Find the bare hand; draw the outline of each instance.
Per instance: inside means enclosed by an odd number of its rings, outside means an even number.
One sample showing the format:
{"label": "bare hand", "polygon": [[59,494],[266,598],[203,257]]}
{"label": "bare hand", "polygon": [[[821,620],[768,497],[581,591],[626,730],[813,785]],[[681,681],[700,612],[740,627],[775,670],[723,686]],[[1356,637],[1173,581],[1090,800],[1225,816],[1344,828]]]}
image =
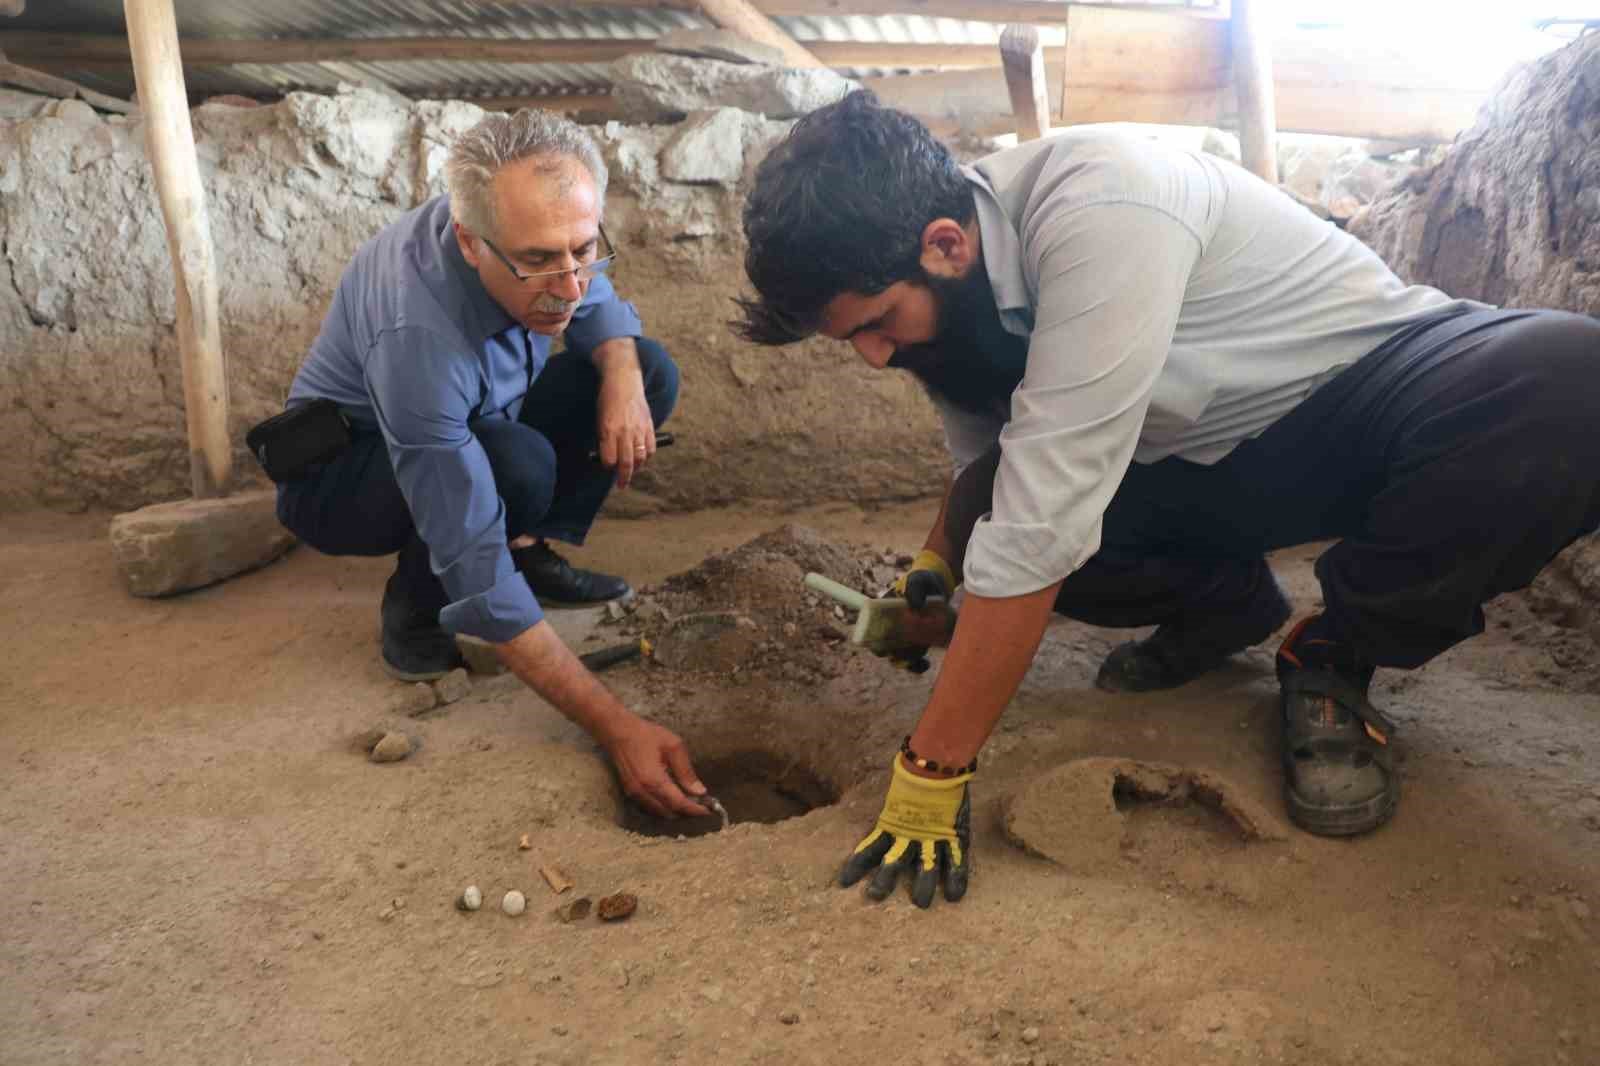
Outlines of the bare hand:
{"label": "bare hand", "polygon": [[603,464],[616,470],[618,488],[626,488],[636,472],[646,464],[656,451],[654,422],[645,396],[642,376],[635,361],[631,367],[622,365],[608,366],[602,378],[598,401],[598,451]]}
{"label": "bare hand", "polygon": [[701,796],[707,791],[692,767],[686,747],[681,739],[668,729],[643,719],[636,719],[624,732],[606,742],[605,746],[617,770],[624,791],[653,814],[664,817],[705,815],[710,812],[686,795]]}

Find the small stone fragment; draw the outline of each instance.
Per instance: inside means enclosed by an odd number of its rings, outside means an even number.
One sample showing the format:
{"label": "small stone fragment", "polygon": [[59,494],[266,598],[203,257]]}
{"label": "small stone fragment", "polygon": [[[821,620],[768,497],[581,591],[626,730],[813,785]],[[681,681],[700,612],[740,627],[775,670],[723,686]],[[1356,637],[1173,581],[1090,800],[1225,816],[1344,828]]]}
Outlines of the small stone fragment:
{"label": "small stone fragment", "polygon": [[605,613],[608,621],[615,622],[620,622],[627,615],[622,605],[617,600],[610,600],[605,605]]}
{"label": "small stone fragment", "polygon": [[1022,1043],[1030,1045],[1036,1043],[1040,1037],[1040,1032],[1038,1028],[1030,1026],[1023,1029],[1021,1036]]}
{"label": "small stone fragment", "polygon": [[555,909],[555,913],[561,921],[568,923],[579,921],[589,915],[592,905],[590,898],[586,896],[581,896],[563,903]]}
{"label": "small stone fragment", "polygon": [[568,1034],[568,1027],[560,1022],[551,1026],[551,1032],[557,1036],[564,1036]]}
{"label": "small stone fragment", "polygon": [[540,865],[539,872],[554,893],[561,894],[573,888],[573,882],[557,867],[551,864]]}
{"label": "small stone fragment", "polygon": [[632,915],[637,907],[637,898],[630,893],[620,892],[601,898],[596,907],[596,913],[601,921],[617,921],[625,919]]}
{"label": "small stone fragment", "polygon": [[778,1016],[778,1020],[785,1025],[794,1025],[798,1023],[800,1019],[800,1015],[798,1011],[792,1008],[788,1008],[781,1011]]}
{"label": "small stone fragment", "polygon": [[467,670],[472,674],[486,676],[496,676],[505,672],[506,668],[490,643],[482,639],[458,633],[456,637],[457,647],[466,663]]}
{"label": "small stone fragment", "polygon": [[370,753],[370,760],[376,763],[390,763],[399,761],[408,757],[414,749],[410,740],[404,733],[388,732],[379,740]]}
{"label": "small stone fragment", "polygon": [[518,846],[519,850],[531,850],[531,842],[530,835],[525,833],[519,837]]}
{"label": "small stone fragment", "polygon": [[472,912],[480,909],[482,902],[482,892],[476,885],[470,885],[465,888],[456,902],[457,908],[465,912]]}
{"label": "small stone fragment", "polygon": [[416,717],[433,709],[437,704],[438,700],[433,688],[426,683],[418,682],[405,685],[399,689],[389,701],[386,709],[388,713],[409,717]]}
{"label": "small stone fragment", "polygon": [[722,986],[715,984],[709,984],[701,987],[699,991],[701,996],[709,1002],[714,1003],[719,1003],[723,999],[724,993]]}
{"label": "small stone fragment", "polygon": [[509,916],[519,916],[526,910],[526,898],[520,891],[512,890],[506,893],[502,901],[502,910]]}
{"label": "small stone fragment", "polygon": [[431,684],[439,706],[445,706],[465,698],[471,692],[471,683],[467,670],[459,667]]}

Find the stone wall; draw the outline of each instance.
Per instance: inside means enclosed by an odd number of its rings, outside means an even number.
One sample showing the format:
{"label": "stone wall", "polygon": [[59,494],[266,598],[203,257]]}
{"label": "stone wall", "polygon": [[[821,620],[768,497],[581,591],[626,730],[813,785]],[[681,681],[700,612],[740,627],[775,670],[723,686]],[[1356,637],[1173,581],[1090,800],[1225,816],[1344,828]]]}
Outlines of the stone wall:
{"label": "stone wall", "polygon": [[[936,492],[947,468],[936,420],[924,396],[904,375],[872,373],[844,346],[820,341],[773,351],[735,341],[725,326],[742,285],[741,186],[785,123],[733,109],[695,111],[679,125],[609,125],[596,131],[613,171],[607,226],[621,250],[615,281],[683,366],[684,392],[672,426],[679,438],[632,492],[618,496],[618,508],[697,507],[742,499],[881,501]],[[0,120],[0,426],[9,456],[0,467],[0,507],[128,508],[188,494],[188,470],[172,280],[163,224],[137,120],[105,119],[77,101],[0,110],[32,117]],[[219,265],[223,332],[241,477],[256,476],[241,439],[247,426],[276,410],[321,320],[341,271],[358,245],[405,210],[440,192],[447,144],[482,113],[463,102],[412,102],[357,89],[331,97],[298,94],[270,107],[201,106],[193,117]]]}
{"label": "stone wall", "polygon": [[1381,254],[1404,279],[1439,286],[1451,294],[1504,306],[1557,308],[1600,315],[1600,34],[1593,34],[1512,73],[1485,106],[1471,129],[1461,135],[1439,164],[1414,174],[1351,221],[1349,229]]}

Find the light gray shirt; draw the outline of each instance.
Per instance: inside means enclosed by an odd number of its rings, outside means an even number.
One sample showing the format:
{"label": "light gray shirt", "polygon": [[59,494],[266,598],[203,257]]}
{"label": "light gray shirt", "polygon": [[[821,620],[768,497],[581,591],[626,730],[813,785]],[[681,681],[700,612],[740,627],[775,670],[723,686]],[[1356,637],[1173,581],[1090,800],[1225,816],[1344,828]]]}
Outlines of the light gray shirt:
{"label": "light gray shirt", "polygon": [[1452,306],[1479,307],[1427,287],[1405,285],[1364,245],[1258,178],[1225,161],[1117,133],[1085,128],[1004,151],[962,169],[975,188],[982,249],[1001,319],[1008,331],[1030,338],[1025,374],[1006,410],[976,415],[936,400],[958,471],[999,440],[1002,452],[990,513],[978,522],[962,566],[967,590],[989,597],[1025,595],[1065,578],[1100,547],[1102,516],[1131,462],[1151,463],[1172,455],[1209,465],[1266,428],[1322,385],[1407,324]]}

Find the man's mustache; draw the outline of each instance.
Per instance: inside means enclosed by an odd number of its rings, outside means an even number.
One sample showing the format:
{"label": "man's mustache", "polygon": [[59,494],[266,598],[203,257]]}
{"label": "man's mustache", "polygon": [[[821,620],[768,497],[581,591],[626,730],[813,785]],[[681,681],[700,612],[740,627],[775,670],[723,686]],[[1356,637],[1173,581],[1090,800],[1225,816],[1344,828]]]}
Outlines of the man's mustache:
{"label": "man's mustache", "polygon": [[538,296],[534,303],[534,309],[537,313],[555,315],[564,314],[577,306],[577,301],[566,301],[548,294]]}

